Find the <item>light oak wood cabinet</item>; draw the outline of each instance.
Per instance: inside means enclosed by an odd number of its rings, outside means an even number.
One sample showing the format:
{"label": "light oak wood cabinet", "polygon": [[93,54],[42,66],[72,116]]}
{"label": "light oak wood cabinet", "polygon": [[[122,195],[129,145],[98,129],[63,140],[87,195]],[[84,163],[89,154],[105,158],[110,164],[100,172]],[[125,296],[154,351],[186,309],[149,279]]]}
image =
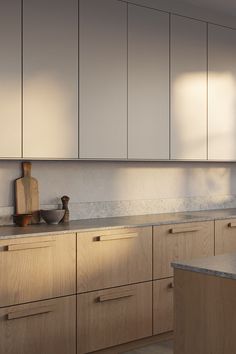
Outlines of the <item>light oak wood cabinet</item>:
{"label": "light oak wood cabinet", "polygon": [[171,262],[180,259],[185,260],[210,256],[214,255],[214,222],[199,222],[168,225],[158,226],[154,227],[153,250],[153,272],[154,279],[159,279],[173,276],[173,270],[171,267]]}
{"label": "light oak wood cabinet", "polygon": [[79,154],[80,158],[110,158],[114,159],[127,158],[127,4],[123,2],[115,0],[80,0],[80,75],[79,79],[80,105],[80,145]]}
{"label": "light oak wood cabinet", "polygon": [[77,325],[78,333],[78,354],[82,354],[142,338],[152,336],[152,282],[138,284],[106,290],[77,295],[77,311],[78,321]]}
{"label": "light oak wood cabinet", "polygon": [[153,334],[155,335],[174,330],[173,329],[173,297],[174,281],[172,277],[167,279],[157,280],[153,282]]}
{"label": "light oak wood cabinet", "polygon": [[10,307],[0,309],[0,354],[7,354],[76,354],[76,296],[70,296],[61,298]]}
{"label": "light oak wood cabinet", "polygon": [[23,132],[23,158],[64,158],[78,158],[78,0],[24,0],[23,13]]}
{"label": "light oak wood cabinet", "polygon": [[95,231],[77,234],[77,253],[79,256],[77,259],[77,290],[79,293],[89,291],[108,288],[123,285],[145,281],[152,280],[152,227],[145,227],[143,228],[133,228]]}
{"label": "light oak wood cabinet", "polygon": [[2,289],[0,293],[0,307],[23,303],[68,295],[76,293],[76,234],[61,235],[15,239],[0,240],[0,288]]}
{"label": "light oak wood cabinet", "polygon": [[215,223],[215,255],[219,254],[236,252],[236,219],[229,219],[227,220],[216,220]]}
{"label": "light oak wood cabinet", "polygon": [[128,158],[133,159],[169,159],[169,14],[161,12],[156,10],[129,4],[128,7]]}
{"label": "light oak wood cabinet", "polygon": [[208,107],[209,131],[209,160],[236,160],[236,141],[235,137],[236,133],[235,117],[236,111],[236,97],[235,93],[236,71],[235,60],[236,62],[236,31],[225,27],[209,24],[209,80],[209,103]]}
{"label": "light oak wood cabinet", "polygon": [[179,16],[172,15],[171,18],[171,110],[171,159],[184,159],[195,160],[199,159],[203,160],[207,160],[207,24],[203,22]]}
{"label": "light oak wood cabinet", "polygon": [[0,158],[21,158],[21,127],[22,129],[21,120],[21,1],[18,0],[4,1],[0,1],[0,50],[1,54],[0,67],[0,120],[1,124],[0,135]]}

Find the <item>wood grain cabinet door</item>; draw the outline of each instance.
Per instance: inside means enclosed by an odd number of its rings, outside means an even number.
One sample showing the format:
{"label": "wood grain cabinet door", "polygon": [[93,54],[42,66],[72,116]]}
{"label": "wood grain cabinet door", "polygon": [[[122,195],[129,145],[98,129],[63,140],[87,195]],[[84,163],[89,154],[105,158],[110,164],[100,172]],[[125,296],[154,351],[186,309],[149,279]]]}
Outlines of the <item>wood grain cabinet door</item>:
{"label": "wood grain cabinet door", "polygon": [[59,296],[74,294],[76,291],[76,238],[75,234],[68,234],[56,236],[39,237],[5,240],[0,240],[0,307],[29,302],[46,299]]}
{"label": "wood grain cabinet door", "polygon": [[121,1],[113,0],[80,0],[80,73],[79,82],[80,104],[80,144],[79,154],[80,158],[93,158],[97,159],[102,158],[127,158],[127,4]]}
{"label": "wood grain cabinet door", "polygon": [[173,278],[169,278],[167,279],[157,280],[153,282],[153,334],[155,335],[173,330],[173,289],[174,287]]}
{"label": "wood grain cabinet door", "polygon": [[159,279],[173,276],[173,270],[171,266],[171,262],[177,260],[189,260],[189,259],[205,257],[214,255],[214,221],[210,222],[198,222],[178,224],[158,226],[154,227],[154,244],[153,257],[154,279]]}
{"label": "wood grain cabinet door", "polygon": [[72,354],[76,354],[76,296],[37,302],[24,305],[20,305],[0,309],[0,354]]}
{"label": "wood grain cabinet door", "polygon": [[78,0],[23,0],[23,15],[23,143],[23,153],[25,158],[61,158],[65,159],[78,158]]}
{"label": "wood grain cabinet door", "polygon": [[97,290],[139,282],[152,280],[152,227],[146,227],[144,228],[133,228],[113,230],[103,230],[77,234],[77,251],[78,255],[77,266],[77,290],[79,293],[89,291]]}
{"label": "wood grain cabinet door", "polygon": [[2,0],[0,3],[0,158],[21,158],[21,128],[22,130],[21,121],[21,0]]}
{"label": "wood grain cabinet door", "polygon": [[169,15],[166,13],[143,7],[130,4],[128,6],[128,157],[131,159],[169,159]]}
{"label": "wood grain cabinet door", "polygon": [[152,336],[152,283],[148,282],[139,284],[100,291],[77,295],[77,311],[78,321],[77,326],[78,350],[78,354],[82,354],[113,346],[132,341],[137,339]]}
{"label": "wood grain cabinet door", "polygon": [[215,255],[219,254],[230,253],[236,252],[236,219],[231,219],[227,220],[216,220],[215,223]]}

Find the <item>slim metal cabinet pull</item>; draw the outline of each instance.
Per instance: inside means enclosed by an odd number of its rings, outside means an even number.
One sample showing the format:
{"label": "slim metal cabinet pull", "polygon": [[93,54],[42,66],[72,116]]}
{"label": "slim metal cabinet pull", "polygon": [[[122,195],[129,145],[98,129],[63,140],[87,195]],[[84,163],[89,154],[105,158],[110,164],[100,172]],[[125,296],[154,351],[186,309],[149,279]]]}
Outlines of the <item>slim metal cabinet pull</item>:
{"label": "slim metal cabinet pull", "polygon": [[33,309],[29,309],[25,310],[12,312],[7,314],[7,320],[14,320],[23,318],[28,317],[40,315],[45,314],[52,312],[53,312],[54,308],[50,306],[46,306],[46,307],[37,308]]}
{"label": "slim metal cabinet pull", "polygon": [[43,242],[28,243],[17,244],[13,244],[9,245],[6,247],[6,251],[14,251],[29,250],[42,248],[46,248],[53,247],[54,241],[45,241]]}
{"label": "slim metal cabinet pull", "polygon": [[132,290],[129,290],[118,293],[110,294],[108,294],[102,295],[98,297],[98,302],[102,302],[114,300],[119,299],[130,297],[135,295],[135,292]]}
{"label": "slim metal cabinet pull", "polygon": [[101,236],[98,237],[98,241],[106,241],[119,240],[130,239],[138,237],[138,234],[136,233],[127,233],[129,234],[117,235],[119,234],[115,235]]}

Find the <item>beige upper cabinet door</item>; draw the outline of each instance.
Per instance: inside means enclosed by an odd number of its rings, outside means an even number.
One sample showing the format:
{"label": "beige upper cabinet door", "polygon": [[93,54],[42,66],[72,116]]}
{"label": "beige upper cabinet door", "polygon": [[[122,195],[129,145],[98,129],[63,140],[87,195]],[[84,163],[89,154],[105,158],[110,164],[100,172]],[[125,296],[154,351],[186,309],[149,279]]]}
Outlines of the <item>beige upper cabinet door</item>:
{"label": "beige upper cabinet door", "polygon": [[115,0],[80,0],[80,7],[80,114],[80,158],[127,158],[127,5],[123,2]]}
{"label": "beige upper cabinet door", "polygon": [[171,19],[171,159],[207,160],[207,24],[199,21],[178,16],[172,16]]}
{"label": "beige upper cabinet door", "polygon": [[156,10],[130,5],[128,7],[128,111],[128,157],[131,159],[169,159],[169,15]]}
{"label": "beige upper cabinet door", "polygon": [[1,124],[0,135],[0,158],[17,158],[21,157],[21,0],[4,0],[0,2],[0,120]]}
{"label": "beige upper cabinet door", "polygon": [[236,31],[234,30],[215,25],[209,25],[209,159],[214,160],[236,160]]}
{"label": "beige upper cabinet door", "polygon": [[78,158],[78,0],[24,0],[23,15],[24,21],[23,44],[24,81],[23,94],[23,125],[24,157],[29,158]]}

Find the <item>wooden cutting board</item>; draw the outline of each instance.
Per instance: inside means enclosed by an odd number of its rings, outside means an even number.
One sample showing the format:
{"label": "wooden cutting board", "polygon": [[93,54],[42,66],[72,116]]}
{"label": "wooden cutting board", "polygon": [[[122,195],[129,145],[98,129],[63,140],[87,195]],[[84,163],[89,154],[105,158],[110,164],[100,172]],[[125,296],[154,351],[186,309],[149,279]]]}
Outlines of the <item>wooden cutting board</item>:
{"label": "wooden cutting board", "polygon": [[23,177],[15,180],[15,190],[16,212],[18,214],[23,214],[28,213],[33,214],[31,224],[39,223],[40,219],[39,208],[39,201],[38,182],[35,178],[31,177],[31,162],[22,162]]}

